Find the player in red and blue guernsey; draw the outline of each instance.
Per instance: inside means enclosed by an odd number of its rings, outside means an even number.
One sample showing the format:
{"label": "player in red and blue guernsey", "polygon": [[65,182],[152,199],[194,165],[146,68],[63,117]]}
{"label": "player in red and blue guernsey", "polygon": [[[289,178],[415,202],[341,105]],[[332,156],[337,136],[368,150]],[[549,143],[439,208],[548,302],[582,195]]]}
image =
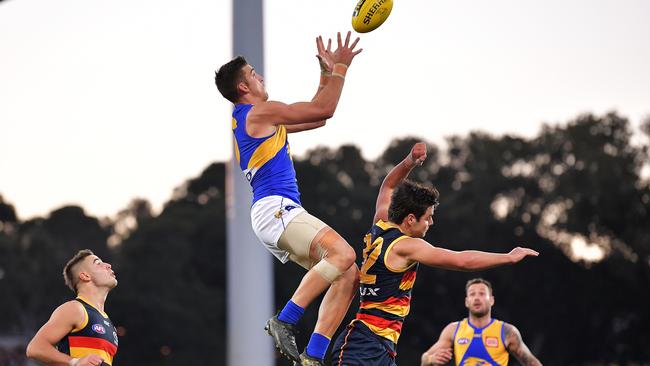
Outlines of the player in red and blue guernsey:
{"label": "player in red and blue guernsey", "polygon": [[118,337],[116,329],[109,317],[104,311],[104,304],[109,292],[117,286],[117,279],[109,263],[104,262],[90,250],[85,249],[80,251],[65,265],[63,273],[66,285],[76,294],[76,298],[61,305],[53,312],[50,318],[35,335],[28,345],[26,352],[27,356],[49,366],[67,365],[72,366],[112,366],[118,346]]}
{"label": "player in red and blue guernsey", "polygon": [[518,247],[506,254],[500,254],[469,250],[459,252],[436,247],[422,239],[433,222],[433,217],[439,194],[435,188],[428,187],[406,180],[411,170],[426,159],[426,144],[416,143],[406,158],[389,172],[383,182],[377,199],[374,223],[364,240],[363,263],[360,272],[360,306],[355,319],[337,338],[332,351],[332,366],[394,366],[397,353],[396,347],[402,330],[403,323],[410,310],[411,294],[419,264],[461,271],[475,271],[518,262],[528,255],[538,256],[532,249]]}

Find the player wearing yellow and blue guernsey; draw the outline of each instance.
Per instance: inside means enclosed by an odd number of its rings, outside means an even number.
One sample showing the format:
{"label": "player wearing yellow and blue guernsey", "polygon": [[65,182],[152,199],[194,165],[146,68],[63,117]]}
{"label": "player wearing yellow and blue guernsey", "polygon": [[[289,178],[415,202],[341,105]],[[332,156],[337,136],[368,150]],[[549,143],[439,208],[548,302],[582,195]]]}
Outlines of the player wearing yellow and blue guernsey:
{"label": "player wearing yellow and blue guernsey", "polygon": [[233,111],[232,128],[234,136],[236,158],[246,179],[251,185],[253,193],[252,205],[262,198],[270,196],[282,196],[300,204],[300,195],[297,184],[296,175],[291,158],[286,126],[282,125],[277,126],[275,133],[269,136],[261,137],[252,137],[246,131],[246,119],[254,104],[236,104]]}
{"label": "player wearing yellow and blue guernsey", "polygon": [[[281,311],[267,322],[266,329],[273,338],[277,348],[295,362],[305,366],[323,364],[323,359],[331,338],[345,315],[357,289],[358,269],[355,264],[356,253],[341,236],[319,219],[309,214],[302,206],[289,146],[288,134],[322,127],[335,113],[347,70],[353,59],[361,50],[354,50],[359,39],[350,43],[351,35],[349,31],[344,43],[338,33],[336,50],[331,51],[331,41],[325,46],[321,37],[316,38],[317,55],[321,68],[321,83],[312,101],[289,104],[268,100],[263,77],[240,56],[222,66],[216,74],[215,81],[221,94],[235,105],[232,120],[236,158],[253,192],[251,219],[254,232],[265,247],[283,263],[290,260],[309,270],[291,299]],[[325,291],[327,291],[320,306],[319,317],[309,342],[304,352],[300,355],[295,340],[296,326],[306,307]]]}
{"label": "player wearing yellow and blue guernsey", "polygon": [[422,366],[433,366],[446,364],[453,358],[456,366],[473,366],[478,365],[507,366],[510,353],[524,366],[541,366],[540,362],[530,351],[523,341],[520,333],[516,327],[512,325],[491,317],[491,309],[494,304],[493,290],[489,282],[479,277],[468,281],[466,285],[466,292],[465,305],[469,310],[468,318],[448,324],[442,332],[438,341],[422,355]]}

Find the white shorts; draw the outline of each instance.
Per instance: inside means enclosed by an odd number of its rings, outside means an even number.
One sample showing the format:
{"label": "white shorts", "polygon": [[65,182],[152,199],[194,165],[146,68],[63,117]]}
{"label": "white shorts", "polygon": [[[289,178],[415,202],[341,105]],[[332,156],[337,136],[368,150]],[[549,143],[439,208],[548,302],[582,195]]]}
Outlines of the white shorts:
{"label": "white shorts", "polygon": [[277,244],[287,225],[299,214],[306,211],[302,206],[288,198],[280,196],[267,196],[257,201],[251,208],[251,219],[253,231],[266,248],[284,264],[289,260],[290,252],[280,249]]}

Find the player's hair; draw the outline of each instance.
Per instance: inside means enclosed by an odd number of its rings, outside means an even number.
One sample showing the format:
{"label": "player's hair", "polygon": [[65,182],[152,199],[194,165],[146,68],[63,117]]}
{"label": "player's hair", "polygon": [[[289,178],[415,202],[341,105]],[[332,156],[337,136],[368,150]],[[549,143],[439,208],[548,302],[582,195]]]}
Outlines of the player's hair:
{"label": "player's hair", "polygon": [[83,249],[78,251],[65,265],[63,271],[63,275],[65,283],[72,291],[76,294],[78,290],[77,287],[79,280],[77,270],[78,264],[87,257],[94,254],[91,250],[87,249]]}
{"label": "player's hair", "polygon": [[406,217],[410,214],[415,215],[419,220],[430,206],[437,207],[438,203],[439,192],[433,187],[428,187],[418,183],[413,182],[409,180],[403,180],[396,188],[393,192],[391,198],[391,202],[388,211],[388,219],[397,224],[401,224]]}
{"label": "player's hair", "polygon": [[478,284],[483,284],[487,286],[491,295],[493,295],[493,290],[492,286],[490,282],[482,278],[475,278],[468,281],[467,282],[465,288],[465,290],[466,294],[468,290],[471,285]]}
{"label": "player's hair", "polygon": [[248,63],[243,56],[238,56],[227,63],[221,66],[217,72],[215,72],[215,83],[222,96],[231,102],[236,103],[239,97],[239,94],[237,88],[238,83],[242,81],[242,68]]}

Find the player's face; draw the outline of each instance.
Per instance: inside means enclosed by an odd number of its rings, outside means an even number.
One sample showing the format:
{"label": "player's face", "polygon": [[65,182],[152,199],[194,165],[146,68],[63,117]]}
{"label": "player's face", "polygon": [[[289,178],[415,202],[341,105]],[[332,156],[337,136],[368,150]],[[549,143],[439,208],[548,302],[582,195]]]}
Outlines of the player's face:
{"label": "player's face", "polygon": [[411,225],[411,230],[412,236],[421,238],[425,236],[429,228],[429,227],[433,225],[433,207],[429,207],[421,217]]}
{"label": "player's face", "polygon": [[494,303],[494,299],[491,295],[489,288],[485,284],[479,283],[468,286],[466,297],[465,304],[471,314],[476,317],[481,317],[489,314]]}
{"label": "player's face", "polygon": [[104,262],[98,257],[94,255],[90,255],[84,259],[84,263],[83,270],[89,274],[92,282],[98,287],[104,287],[113,288],[117,286],[117,279],[112,267],[109,263]]}
{"label": "player's face", "polygon": [[264,83],[264,79],[262,75],[258,74],[252,66],[247,64],[242,70],[244,77],[244,83],[245,83],[249,93],[253,96],[258,97],[265,101],[268,100],[268,94],[266,91]]}

